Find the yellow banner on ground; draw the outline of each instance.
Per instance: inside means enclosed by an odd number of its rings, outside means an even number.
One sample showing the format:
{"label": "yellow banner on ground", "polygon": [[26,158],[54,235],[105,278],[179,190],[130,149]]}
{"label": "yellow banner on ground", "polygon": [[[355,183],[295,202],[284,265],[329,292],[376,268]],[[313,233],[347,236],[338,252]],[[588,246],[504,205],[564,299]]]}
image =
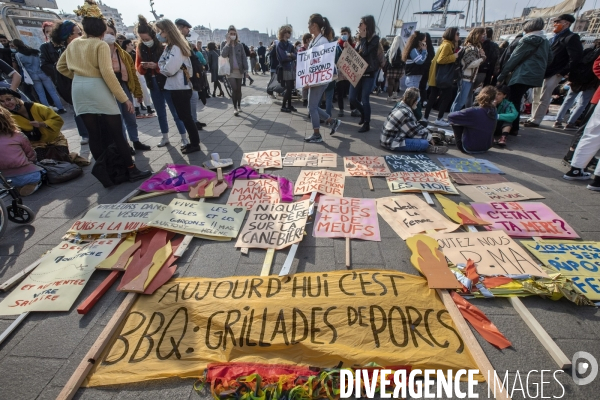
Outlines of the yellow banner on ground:
{"label": "yellow banner on ground", "polygon": [[263,277],[234,277],[218,279],[194,278],[181,278],[170,281],[152,295],[140,297],[85,382],[85,386],[113,385],[173,377],[199,377],[210,362],[239,362],[297,364],[321,367],[333,367],[342,362],[344,366],[363,366],[372,361],[382,366],[405,365],[423,369],[477,369],[475,362],[441,301],[423,278],[388,270],[359,270],[296,274],[288,281],[277,276]]}

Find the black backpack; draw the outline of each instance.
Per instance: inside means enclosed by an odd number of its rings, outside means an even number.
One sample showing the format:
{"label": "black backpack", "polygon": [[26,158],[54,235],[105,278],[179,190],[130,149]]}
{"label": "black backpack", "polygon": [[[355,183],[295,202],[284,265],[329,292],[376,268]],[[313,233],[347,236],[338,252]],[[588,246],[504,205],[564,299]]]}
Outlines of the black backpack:
{"label": "black backpack", "polygon": [[193,90],[199,92],[204,89],[204,81],[202,78],[204,71],[202,64],[194,52],[192,50],[190,57],[189,56],[192,66],[192,74],[188,71],[184,64],[182,64],[181,68],[186,76],[190,81],[192,85]]}
{"label": "black backpack", "polygon": [[581,62],[577,63],[572,69],[569,74],[569,80],[574,83],[578,83],[582,84],[590,82],[596,80],[597,78],[593,70],[593,65],[597,58],[600,57],[600,48],[598,49],[592,49],[588,52],[582,57]]}

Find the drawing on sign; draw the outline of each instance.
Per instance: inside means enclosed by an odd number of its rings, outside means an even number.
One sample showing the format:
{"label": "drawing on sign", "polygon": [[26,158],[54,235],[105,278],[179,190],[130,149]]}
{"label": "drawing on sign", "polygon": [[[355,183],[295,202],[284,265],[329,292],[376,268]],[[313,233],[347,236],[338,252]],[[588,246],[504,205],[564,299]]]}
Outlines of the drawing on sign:
{"label": "drawing on sign", "polygon": [[496,174],[502,174],[504,173],[492,163],[484,159],[469,159],[445,157],[439,157],[438,160],[449,172],[464,172],[473,173]]}
{"label": "drawing on sign", "polygon": [[462,285],[458,281],[455,275],[449,268],[445,256],[438,248],[438,244],[436,240],[426,235],[415,235],[407,239],[407,245],[412,253],[410,260],[412,265],[422,274],[427,278],[429,289],[461,289]]}
{"label": "drawing on sign", "polygon": [[70,233],[78,233],[87,235],[104,234],[114,234],[132,232],[145,228],[148,222],[165,209],[166,206],[158,203],[131,203],[105,204],[99,205],[88,211],[84,217],[74,223],[68,231]]}
{"label": "drawing on sign", "polygon": [[242,206],[250,210],[255,203],[279,203],[281,200],[279,185],[278,181],[269,179],[255,179],[251,180],[235,180],[226,205],[233,206]]}
{"label": "drawing on sign", "polygon": [[460,173],[450,172],[449,174],[452,180],[456,183],[462,185],[485,185],[505,182],[509,182],[503,175],[497,174],[466,173]]}
{"label": "drawing on sign", "polygon": [[600,301],[600,242],[589,242],[554,240],[540,240],[538,241],[521,241],[522,245],[545,265],[571,280],[580,293],[587,297],[590,301]]}
{"label": "drawing on sign", "polygon": [[374,199],[345,198],[327,196],[321,196],[318,205],[318,211],[315,219],[313,235],[316,237],[324,237],[331,238],[342,237],[374,241],[380,241],[380,234],[376,208],[376,203]]}
{"label": "drawing on sign", "polygon": [[434,194],[442,206],[445,214],[454,221],[462,225],[490,225],[491,223],[478,217],[470,206],[461,202],[457,204],[451,200],[440,194]]}
{"label": "drawing on sign", "polygon": [[244,153],[241,162],[241,166],[247,165],[254,168],[262,168],[266,169],[271,168],[282,168],[283,166],[281,152],[280,150],[267,150],[265,151],[255,151],[257,152]]}
{"label": "drawing on sign", "polygon": [[343,50],[337,63],[338,74],[340,74],[350,82],[355,88],[368,66],[367,61],[350,46],[348,46]]}
{"label": "drawing on sign", "polygon": [[322,194],[327,195],[342,197],[343,195],[345,184],[345,177],[344,173],[340,172],[325,170],[308,171],[304,170],[301,171],[294,188],[294,195],[306,194],[315,191]]}
{"label": "drawing on sign", "polygon": [[395,193],[402,192],[412,192],[419,191],[436,192],[450,194],[459,194],[450,180],[446,170],[440,170],[442,171],[430,172],[395,172],[388,176],[386,179],[391,192]]}
{"label": "drawing on sign", "polygon": [[538,202],[521,203],[515,202],[493,202],[489,203],[470,203],[480,218],[492,223],[493,224],[485,229],[505,230],[512,237],[537,237],[560,238],[579,238],[578,234],[559,216],[546,205]]}
{"label": "drawing on sign", "polygon": [[392,172],[434,172],[443,170],[443,168],[439,166],[425,154],[406,155],[399,154],[387,155],[383,157]]}
{"label": "drawing on sign", "polygon": [[331,81],[334,74],[335,54],[337,46],[337,42],[332,42],[311,48],[302,52],[298,52],[296,63],[296,88],[301,88],[324,84]]}
{"label": "drawing on sign", "polygon": [[306,200],[298,202],[286,204],[255,204],[252,209],[236,243],[235,247],[273,249],[279,250],[302,240],[309,210],[310,201]]}
{"label": "drawing on sign", "polygon": [[308,167],[329,168],[333,168],[337,167],[337,154],[333,153],[287,153],[283,159],[283,167]]}
{"label": "drawing on sign", "polygon": [[344,157],[344,167],[347,176],[359,176],[363,177],[370,176],[387,176],[391,173],[383,157],[373,156],[354,156],[352,157]]}
{"label": "drawing on sign", "polygon": [[489,276],[515,274],[525,274],[542,277],[547,277],[546,272],[538,266],[525,250],[515,242],[503,231],[491,231],[489,232],[443,233],[427,234],[437,240],[440,248],[448,260],[454,264],[465,264],[469,259],[473,261],[479,274]]}
{"label": "drawing on sign", "polygon": [[460,226],[449,221],[418,197],[415,195],[404,195],[377,199],[377,211],[382,217],[404,241],[413,235],[433,230],[447,232],[455,231]]}
{"label": "drawing on sign", "polygon": [[501,183],[485,185],[472,185],[460,186],[459,190],[469,197],[475,202],[506,201],[520,201],[532,199],[540,199],[544,197],[518,183],[510,182],[505,183]]}

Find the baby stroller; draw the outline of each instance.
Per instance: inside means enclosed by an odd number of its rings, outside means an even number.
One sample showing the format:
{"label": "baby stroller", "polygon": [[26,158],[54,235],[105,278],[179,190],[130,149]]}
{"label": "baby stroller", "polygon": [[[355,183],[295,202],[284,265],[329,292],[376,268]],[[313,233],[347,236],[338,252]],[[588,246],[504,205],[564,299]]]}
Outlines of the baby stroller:
{"label": "baby stroller", "polygon": [[[0,172],[0,238],[2,237],[7,227],[7,219],[15,223],[22,224],[31,224],[35,218],[35,214],[31,209],[24,205],[17,189],[13,187],[10,179],[6,179]],[[12,202],[7,206],[2,199],[8,195],[12,198]]]}

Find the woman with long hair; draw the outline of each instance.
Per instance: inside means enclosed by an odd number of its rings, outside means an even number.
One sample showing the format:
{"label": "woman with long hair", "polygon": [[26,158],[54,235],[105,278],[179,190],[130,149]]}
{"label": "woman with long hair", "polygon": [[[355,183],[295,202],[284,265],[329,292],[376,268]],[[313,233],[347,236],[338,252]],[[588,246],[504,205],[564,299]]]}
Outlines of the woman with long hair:
{"label": "woman with long hair", "polygon": [[82,24],[85,36],[70,43],[62,54],[57,64],[58,72],[72,79],[72,96],[75,113],[81,116],[89,134],[89,142],[90,150],[96,161],[100,158],[110,145],[114,143],[121,162],[127,169],[128,180],[133,181],[148,178],[153,172],[139,170],[132,161],[129,146],[123,135],[121,112],[115,98],[121,103],[125,103],[126,112],[134,113],[134,108],[118,81],[112,68],[110,48],[102,39],[106,31],[106,24],[103,16],[99,8],[93,0],[86,0],[83,7],[78,8],[76,14],[82,17]]}
{"label": "woman with long hair", "polygon": [[388,66],[386,73],[388,98],[388,102],[394,101],[392,98],[393,93],[399,89],[399,82],[403,75],[405,70],[405,60],[403,59],[403,55],[405,46],[404,39],[400,35],[395,37],[386,55]]}
{"label": "woman with long hair", "polygon": [[[338,107],[339,109],[338,117],[344,117],[344,97],[348,96],[350,85],[351,87],[350,81],[344,78],[342,74],[338,74],[338,79],[335,86],[337,94]],[[342,27],[340,30],[340,36],[338,41],[338,45],[342,50],[344,47],[344,43],[348,42],[353,49],[355,45],[350,28],[348,27]],[[350,105],[352,112],[355,108],[351,105]]]}
{"label": "woman with long hair", "polygon": [[157,115],[162,137],[161,142],[156,146],[161,147],[169,145],[169,126],[167,116],[167,105],[174,120],[179,133],[182,137],[182,144],[186,134],[186,130],[182,120],[179,117],[172,100],[170,92],[164,89],[167,78],[161,74],[158,66],[158,62],[164,50],[164,45],[158,38],[153,26],[148,22],[144,16],[139,15],[135,31],[140,41],[137,46],[136,59],[136,67],[139,74],[144,77]]}
{"label": "woman with long hair", "polygon": [[402,54],[402,60],[406,63],[405,68],[406,79],[405,82],[407,88],[418,88],[421,94],[420,99],[414,111],[414,113],[418,120],[422,120],[422,104],[426,96],[425,86],[421,90],[421,83],[423,76],[427,72],[425,69],[427,61],[429,55],[427,47],[427,38],[426,34],[416,30],[409,38]]}
{"label": "woman with long hair", "polygon": [[486,37],[484,28],[474,28],[469,33],[461,50],[463,53],[461,60],[462,79],[459,84],[457,95],[451,107],[451,112],[460,111],[467,102],[468,97],[472,92],[473,83],[476,78],[479,65],[486,60],[485,52],[482,47],[482,43]]}
{"label": "woman with long hair", "polygon": [[[359,124],[361,127],[358,131],[359,133],[370,131],[371,110],[369,98],[371,93],[380,68],[378,54],[380,43],[379,37],[376,33],[376,25],[374,17],[370,14],[361,18],[358,28],[359,36],[359,41],[356,47],[357,52],[367,62],[367,68],[356,87],[350,87],[350,101],[360,113],[361,117]],[[358,98],[360,92],[360,101]]]}
{"label": "woman with long hair", "polygon": [[[334,134],[342,122],[338,119],[334,119],[322,109],[319,106],[324,93],[330,83],[321,83],[308,88],[308,107],[313,129],[313,135],[305,139],[306,142],[315,143],[321,143],[323,140],[320,131],[320,120],[324,120],[331,128],[330,134]],[[328,44],[333,37],[333,30],[327,18],[319,14],[313,14],[309,17],[308,26],[309,32],[313,37],[308,46],[307,50],[321,45]]]}
{"label": "woman with long hair", "polygon": [[63,106],[51,78],[43,72],[41,68],[40,51],[27,46],[21,39],[15,39],[11,42],[16,49],[15,58],[29,74],[32,80],[35,91],[41,103],[49,107],[49,103],[46,96],[46,90],[50,95],[53,102],[57,109],[59,114],[64,114],[66,111]]}
{"label": "woman with long hair", "polygon": [[200,151],[200,141],[198,129],[192,116],[190,101],[193,92],[191,82],[189,78],[193,71],[190,59],[191,50],[189,45],[181,33],[173,23],[173,22],[167,19],[159,20],[155,25],[157,30],[157,37],[160,41],[164,40],[167,45],[159,60],[158,64],[161,74],[167,77],[164,88],[170,93],[174,107],[179,117],[183,121],[189,137],[189,142],[182,134],[182,154],[188,154]]}
{"label": "woman with long hair", "polygon": [[242,88],[242,80],[248,69],[248,62],[243,45],[241,43],[235,26],[231,25],[228,29],[227,38],[224,45],[221,50],[221,56],[229,60],[230,69],[230,73],[227,77],[232,89],[232,100],[234,108],[234,115],[238,116],[241,109]]}
{"label": "woman with long hair", "polygon": [[438,102],[438,115],[436,120],[432,124],[445,127],[449,127],[448,122],[444,121],[443,117],[449,106],[452,99],[453,87],[445,87],[441,88],[436,86],[436,74],[438,65],[445,65],[454,63],[457,57],[454,51],[457,46],[460,35],[458,27],[451,27],[446,29],[442,37],[443,39],[442,43],[439,47],[432,61],[430,70],[428,83],[430,88],[430,93],[425,111],[424,118],[427,120],[434,104]]}
{"label": "woman with long hair", "polygon": [[432,61],[435,55],[435,51],[432,40],[430,35],[427,31],[425,34],[425,40],[427,52],[427,57],[423,65],[423,74],[420,81],[419,88],[421,96],[421,102],[420,100],[419,110],[421,110],[424,103],[427,99],[427,91],[429,75],[429,72],[431,68]]}
{"label": "woman with long hair", "polygon": [[212,96],[217,98],[216,91],[218,87],[220,92],[218,95],[218,97],[224,97],[224,95],[220,80],[222,77],[218,75],[218,59],[220,54],[217,49],[216,43],[214,41],[207,43],[207,52],[208,64],[211,75],[211,81],[213,84],[213,91]]}
{"label": "woman with long hair", "polygon": [[292,106],[291,99],[293,90],[295,86],[295,77],[297,52],[293,45],[289,41],[290,36],[291,38],[292,28],[288,25],[284,25],[279,30],[278,34],[279,42],[277,45],[277,57],[280,65],[283,71],[283,79],[282,83],[285,89],[285,92],[281,109],[282,112],[287,112],[298,111]]}

